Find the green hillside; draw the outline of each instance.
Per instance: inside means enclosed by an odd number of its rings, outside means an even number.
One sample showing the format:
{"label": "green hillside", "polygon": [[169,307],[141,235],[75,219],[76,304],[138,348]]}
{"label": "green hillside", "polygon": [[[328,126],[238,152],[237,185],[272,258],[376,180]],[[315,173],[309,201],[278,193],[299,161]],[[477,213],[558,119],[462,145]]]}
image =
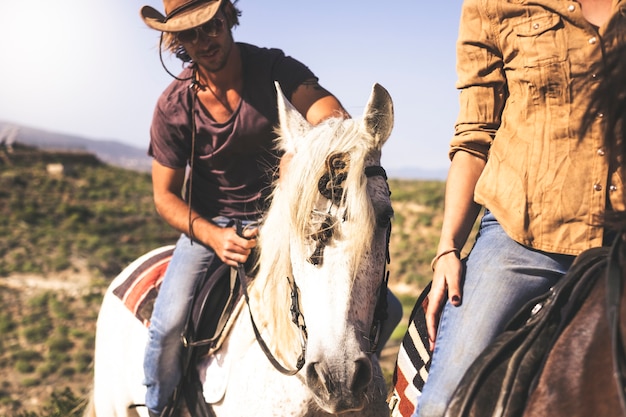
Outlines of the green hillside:
{"label": "green hillside", "polygon": [[[152,248],[173,242],[177,234],[157,216],[152,202],[150,178],[148,174],[125,170],[102,164],[89,154],[40,152],[20,147],[10,153],[4,152],[4,160],[0,165],[0,199],[4,202],[0,207],[0,277],[14,273],[49,274],[73,268],[85,264],[94,277],[111,278],[135,258]],[[63,164],[63,173],[53,172],[54,164]]]}
{"label": "green hillside", "polygon": [[[103,292],[108,282],[133,260],[151,249],[176,242],[178,234],[161,220],[154,210],[149,175],[105,165],[89,154],[48,152],[18,146],[10,150],[0,147],[0,315],[0,372],[3,376],[0,386],[0,416],[43,417],[80,415],[81,400],[89,389],[96,317]],[[409,311],[418,292],[430,279],[429,263],[435,252],[443,210],[444,183],[439,181],[410,181],[390,180],[395,215],[391,243],[390,285],[400,296]],[[400,338],[405,330],[400,326],[395,337]]]}
{"label": "green hillside", "polygon": [[[30,148],[18,147],[10,153],[3,149],[0,165],[0,218],[0,277],[18,273],[34,274],[43,276],[85,267],[93,277],[108,280],[115,276],[121,269],[143,253],[162,245],[175,242],[178,234],[162,221],[153,207],[150,175],[122,169],[99,163],[91,154],[41,152]],[[434,255],[443,207],[443,181],[410,181],[390,180],[395,213],[392,240],[392,281],[423,285],[428,276],[428,268],[423,268]],[[63,172],[52,172],[55,164],[62,164]]]}

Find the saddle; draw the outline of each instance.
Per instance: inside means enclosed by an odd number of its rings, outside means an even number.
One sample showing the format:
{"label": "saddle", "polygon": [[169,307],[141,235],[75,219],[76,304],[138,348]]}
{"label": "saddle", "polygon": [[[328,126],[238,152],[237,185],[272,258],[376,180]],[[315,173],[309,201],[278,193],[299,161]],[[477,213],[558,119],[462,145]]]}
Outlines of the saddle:
{"label": "saddle", "polygon": [[205,417],[213,417],[214,413],[209,405],[205,403],[202,385],[196,367],[198,360],[218,348],[229,320],[243,294],[237,270],[217,260],[196,292],[185,331],[182,336],[183,349],[183,375],[170,404],[166,409],[172,411],[163,413],[163,417],[173,417],[177,416],[178,405],[183,398],[192,416]]}
{"label": "saddle", "polygon": [[[207,273],[207,277],[197,289],[187,322],[187,326],[182,337],[184,349],[183,354],[183,376],[174,394],[170,405],[165,409],[173,411],[163,413],[163,417],[176,417],[180,400],[184,397],[188,409],[192,416],[201,417],[214,417],[215,415],[210,405],[205,402],[203,390],[196,366],[200,358],[217,350],[227,330],[227,325],[236,308],[244,294],[240,274],[245,274],[247,278],[254,275],[253,267],[256,261],[257,252],[253,251],[245,265],[241,265],[237,268],[230,267],[217,259]],[[241,225],[237,222],[237,229],[241,236]]]}
{"label": "saddle", "polygon": [[[162,413],[163,417],[174,417],[178,415],[180,401],[184,399],[190,412],[195,416],[210,417],[214,415],[205,402],[199,377],[195,366],[199,358],[218,348],[223,336],[227,330],[227,325],[242,297],[243,292],[237,270],[215,259],[204,278],[196,288],[193,302],[188,315],[187,324],[181,337],[183,348],[183,376],[169,404]],[[174,247],[168,246],[156,250],[117,287],[112,291],[116,295],[144,326],[148,327],[151,314],[164,274],[171,259]],[[254,251],[242,269],[249,276],[253,273],[252,268],[256,259]]]}

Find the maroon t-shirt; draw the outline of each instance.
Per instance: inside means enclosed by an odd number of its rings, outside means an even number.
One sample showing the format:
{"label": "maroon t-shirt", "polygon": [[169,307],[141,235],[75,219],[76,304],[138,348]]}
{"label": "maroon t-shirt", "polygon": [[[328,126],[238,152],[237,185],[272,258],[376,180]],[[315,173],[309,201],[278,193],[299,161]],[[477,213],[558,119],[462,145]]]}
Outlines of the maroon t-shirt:
{"label": "maroon t-shirt", "polygon": [[[220,215],[239,219],[256,219],[264,209],[279,156],[274,143],[276,136],[274,130],[278,123],[277,98],[274,81],[278,81],[286,97],[290,98],[295,89],[307,79],[316,78],[306,66],[277,49],[261,48],[243,43],[238,43],[243,62],[243,91],[240,103],[227,123],[217,123],[196,99],[195,112],[196,130],[191,197],[192,205],[203,217],[210,218]],[[174,80],[158,99],[151,126],[149,155],[164,166],[172,168],[184,168],[189,165],[192,143],[190,112],[193,91],[189,88],[190,82]],[[179,75],[181,79],[190,78],[192,71],[188,68]],[[189,196],[189,189],[184,194]]]}

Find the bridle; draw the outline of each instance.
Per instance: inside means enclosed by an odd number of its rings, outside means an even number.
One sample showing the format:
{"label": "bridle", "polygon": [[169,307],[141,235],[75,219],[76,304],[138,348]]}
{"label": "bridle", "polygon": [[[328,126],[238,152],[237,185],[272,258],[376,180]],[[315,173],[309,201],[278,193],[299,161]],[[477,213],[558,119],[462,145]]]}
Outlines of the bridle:
{"label": "bridle", "polygon": [[[295,280],[287,277],[291,289],[290,293],[292,322],[300,329],[301,352],[297,360],[295,368],[289,369],[283,366],[275,357],[265,342],[257,327],[253,317],[249,299],[248,288],[250,281],[245,272],[243,264],[239,263],[236,269],[247,305],[255,337],[262,350],[272,365],[282,374],[290,376],[297,374],[304,367],[308,336],[304,316],[300,310],[299,295],[299,290]],[[386,241],[386,263],[384,267],[372,324],[369,335],[371,354],[377,350],[382,325],[387,317],[387,288],[389,273],[386,265],[390,263],[389,241],[391,230],[391,224],[387,226]],[[387,180],[386,172],[382,166],[367,166],[364,174],[369,178],[378,176]],[[237,234],[242,234],[241,221],[236,221]]]}

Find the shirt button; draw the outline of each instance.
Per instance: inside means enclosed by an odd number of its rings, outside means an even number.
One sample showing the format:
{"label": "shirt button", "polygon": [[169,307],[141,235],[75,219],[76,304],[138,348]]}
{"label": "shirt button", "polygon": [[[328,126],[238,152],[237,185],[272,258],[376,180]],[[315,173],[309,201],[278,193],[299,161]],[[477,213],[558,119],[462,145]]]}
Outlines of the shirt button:
{"label": "shirt button", "polygon": [[596,37],[592,37],[588,40],[589,44],[593,45],[597,42],[597,38]]}
{"label": "shirt button", "polygon": [[593,187],[595,191],[602,191],[602,185],[600,184],[595,184]]}
{"label": "shirt button", "polygon": [[601,156],[605,156],[605,149],[603,148],[599,148],[597,151],[597,155]]}
{"label": "shirt button", "polygon": [[532,27],[534,28],[532,29],[536,29],[535,30],[539,28],[541,26],[537,23],[534,23]]}
{"label": "shirt button", "polygon": [[610,185],[609,189],[612,193],[613,192],[617,191],[617,186],[613,185]]}
{"label": "shirt button", "polygon": [[575,11],[576,7],[575,9],[575,5],[571,4],[568,7],[568,11],[571,12]]}

